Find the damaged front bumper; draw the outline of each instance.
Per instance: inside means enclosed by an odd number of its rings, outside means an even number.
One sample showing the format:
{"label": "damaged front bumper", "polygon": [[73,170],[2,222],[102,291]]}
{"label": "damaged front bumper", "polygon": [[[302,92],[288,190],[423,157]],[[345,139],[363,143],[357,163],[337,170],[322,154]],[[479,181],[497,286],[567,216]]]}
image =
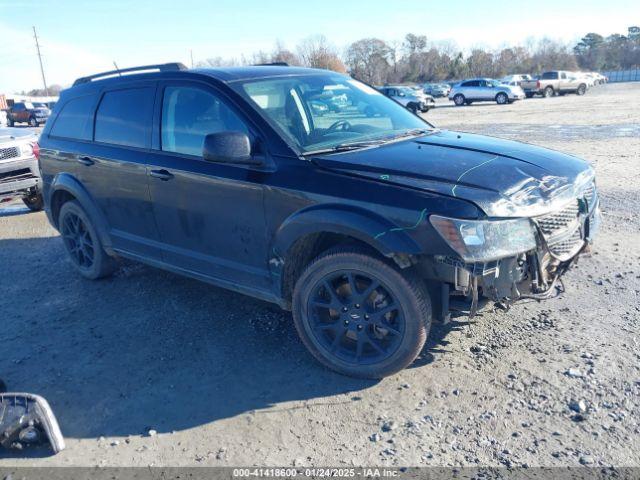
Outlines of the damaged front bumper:
{"label": "damaged front bumper", "polygon": [[597,193],[595,187],[583,196],[567,204],[561,209],[550,214],[531,218],[536,230],[536,248],[516,255],[488,262],[466,262],[459,257],[442,255],[433,256],[418,263],[417,267],[421,276],[440,288],[439,295],[435,295],[440,312],[435,313],[446,321],[449,315],[449,305],[451,297],[467,307],[460,310],[467,311],[471,317],[476,313],[481,300],[486,299],[506,307],[521,299],[546,299],[557,294],[561,277],[593,242],[601,223],[601,215]]}

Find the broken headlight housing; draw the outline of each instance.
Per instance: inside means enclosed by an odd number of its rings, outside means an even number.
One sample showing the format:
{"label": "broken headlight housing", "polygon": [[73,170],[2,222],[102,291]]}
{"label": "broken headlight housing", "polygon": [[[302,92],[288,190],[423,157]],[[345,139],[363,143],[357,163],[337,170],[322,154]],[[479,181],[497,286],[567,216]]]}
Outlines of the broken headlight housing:
{"label": "broken headlight housing", "polygon": [[467,220],[443,217],[435,215],[430,215],[430,222],[451,248],[466,262],[486,262],[516,255],[536,248],[535,232],[530,220],[525,218],[502,220]]}

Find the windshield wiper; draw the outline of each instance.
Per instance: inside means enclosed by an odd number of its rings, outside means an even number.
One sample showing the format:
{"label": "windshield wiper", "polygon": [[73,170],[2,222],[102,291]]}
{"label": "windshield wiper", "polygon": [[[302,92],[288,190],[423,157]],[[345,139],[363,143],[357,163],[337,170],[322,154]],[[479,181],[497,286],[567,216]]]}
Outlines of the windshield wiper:
{"label": "windshield wiper", "polygon": [[328,148],[305,152],[304,155],[309,155],[327,153],[336,153],[372,147],[382,145],[403,138],[437,133],[438,129],[424,129],[418,128],[416,129],[411,129],[397,134],[386,136],[382,138],[342,143]]}
{"label": "windshield wiper", "polygon": [[309,155],[325,153],[336,153],[341,152],[361,149],[380,145],[386,142],[383,140],[371,140],[369,141],[360,141],[344,143],[339,144],[329,148],[322,149],[305,152],[304,151],[304,155]]}

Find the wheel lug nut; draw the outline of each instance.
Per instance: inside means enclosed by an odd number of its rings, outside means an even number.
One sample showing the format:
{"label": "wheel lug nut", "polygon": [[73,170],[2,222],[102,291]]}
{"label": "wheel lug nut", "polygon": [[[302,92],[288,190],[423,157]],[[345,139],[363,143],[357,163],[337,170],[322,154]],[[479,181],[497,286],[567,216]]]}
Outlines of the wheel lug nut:
{"label": "wheel lug nut", "polygon": [[368,314],[365,314],[364,316],[365,320],[369,320],[369,318],[370,318]]}
{"label": "wheel lug nut", "polygon": [[342,310],[343,312],[347,312],[348,310],[348,308],[347,307],[343,307]]}
{"label": "wheel lug nut", "polygon": [[345,327],[347,325],[349,325],[349,321],[347,320],[345,320],[344,323]]}
{"label": "wheel lug nut", "polygon": [[360,304],[355,304],[355,308],[360,308]]}
{"label": "wheel lug nut", "polygon": [[362,330],[363,326],[362,328],[362,325],[358,325],[357,328],[358,330]]}

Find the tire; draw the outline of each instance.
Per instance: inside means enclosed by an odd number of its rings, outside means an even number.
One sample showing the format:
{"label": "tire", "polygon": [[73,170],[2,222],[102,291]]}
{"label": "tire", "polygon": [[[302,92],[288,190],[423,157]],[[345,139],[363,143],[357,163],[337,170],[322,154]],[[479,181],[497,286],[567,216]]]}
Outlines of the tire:
{"label": "tire", "polygon": [[37,127],[38,126],[38,122],[35,117],[30,117],[28,121],[29,126],[33,127]]}
{"label": "tire", "polygon": [[407,103],[407,109],[409,109],[413,114],[417,114],[419,110],[419,108],[417,104],[413,103],[409,103],[408,105]]}
{"label": "tire", "polygon": [[585,94],[587,89],[587,88],[585,84],[581,84],[576,91],[576,95],[581,96]]}
{"label": "tire", "polygon": [[13,120],[9,117],[7,117],[7,126],[10,127],[14,127],[14,123],[15,124]]}
{"label": "tire", "polygon": [[80,204],[75,201],[70,201],[63,204],[58,215],[58,224],[65,248],[73,266],[83,277],[93,280],[105,277],[113,273],[116,268],[115,260],[107,255],[103,248],[94,226]]}
{"label": "tire", "polygon": [[[405,368],[413,362],[422,350],[430,328],[432,316],[431,302],[426,288],[420,280],[409,272],[401,272],[394,266],[361,250],[344,248],[330,251],[318,257],[307,266],[296,283],[293,295],[292,310],[296,329],[303,343],[314,357],[325,366],[339,373],[360,378],[382,378],[393,374]],[[356,285],[355,294],[351,285]]]}
{"label": "tire", "polygon": [[532,93],[525,93],[526,98],[531,99],[529,98],[533,98],[534,94]]}
{"label": "tire", "polygon": [[40,193],[36,193],[22,198],[23,202],[30,210],[35,212],[40,211],[44,208],[44,204],[42,195]]}
{"label": "tire", "polygon": [[464,95],[460,94],[456,94],[453,98],[454,104],[457,106],[461,106],[465,104],[465,99]]}
{"label": "tire", "polygon": [[503,92],[499,92],[496,96],[495,99],[496,103],[501,105],[505,105],[509,103],[509,99],[507,95]]}
{"label": "tire", "polygon": [[555,92],[553,88],[554,87],[548,86],[544,89],[543,93],[543,97],[545,98],[549,98],[554,96]]}

